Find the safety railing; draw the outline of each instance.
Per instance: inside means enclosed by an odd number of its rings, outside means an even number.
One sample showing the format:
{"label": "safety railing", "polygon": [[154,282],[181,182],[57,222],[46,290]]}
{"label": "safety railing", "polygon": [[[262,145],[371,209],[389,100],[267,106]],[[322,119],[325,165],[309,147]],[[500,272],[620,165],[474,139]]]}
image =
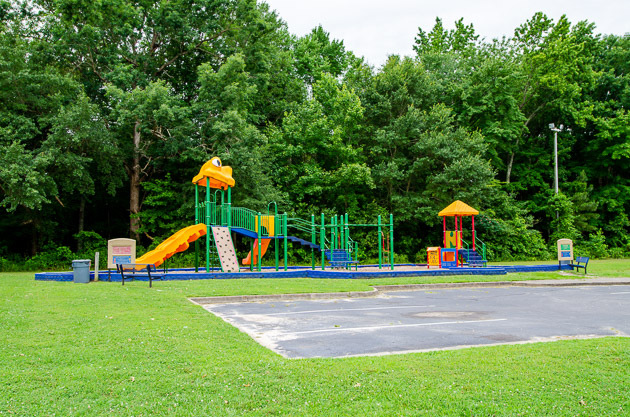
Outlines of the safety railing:
{"label": "safety railing", "polygon": [[[481,257],[484,262],[484,266],[487,261],[486,254],[486,244],[478,238],[475,239],[476,246],[475,250]],[[468,255],[467,258],[470,258],[470,252],[473,250],[468,242],[462,239],[460,239],[461,242],[464,247],[462,249],[466,250]],[[478,250],[481,249],[481,251]]]}
{"label": "safety railing", "polygon": [[358,262],[358,246],[357,242],[352,239],[348,236],[348,251],[351,255],[351,259],[356,262]]}
{"label": "safety railing", "polygon": [[219,224],[220,214],[217,210],[217,205],[213,202],[199,202],[197,209],[197,219],[202,223],[209,225],[215,225]]}
{"label": "safety railing", "polygon": [[311,234],[313,230],[313,223],[299,218],[287,218],[287,228]]}
{"label": "safety railing", "polygon": [[253,210],[241,207],[230,207],[231,211],[231,226],[245,229],[252,232],[257,232],[256,227],[256,219],[258,214]]}

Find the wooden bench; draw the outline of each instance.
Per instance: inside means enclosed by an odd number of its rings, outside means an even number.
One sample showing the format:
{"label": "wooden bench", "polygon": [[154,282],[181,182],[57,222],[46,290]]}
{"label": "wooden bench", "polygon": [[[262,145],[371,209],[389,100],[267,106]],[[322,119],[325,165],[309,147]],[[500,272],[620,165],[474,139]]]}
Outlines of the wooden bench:
{"label": "wooden bench", "polygon": [[125,263],[123,264],[117,264],[117,272],[121,274],[122,285],[124,285],[125,280],[134,280],[134,278],[146,277],[149,281],[149,287],[152,287],[152,280],[160,280],[164,277],[165,273],[158,273],[155,264],[137,264]]}
{"label": "wooden bench", "polygon": [[569,266],[576,269],[579,273],[579,268],[583,268],[586,275],[587,271],[587,266],[589,261],[589,257],[576,257],[575,259],[575,263],[569,263]]}

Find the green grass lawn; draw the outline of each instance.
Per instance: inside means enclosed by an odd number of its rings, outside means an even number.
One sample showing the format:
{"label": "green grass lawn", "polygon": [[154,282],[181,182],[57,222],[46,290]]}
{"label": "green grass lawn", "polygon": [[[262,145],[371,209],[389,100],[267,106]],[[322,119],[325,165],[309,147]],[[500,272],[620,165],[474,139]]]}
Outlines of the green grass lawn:
{"label": "green grass lawn", "polygon": [[[151,290],[146,282],[81,284],[34,281],[32,273],[0,274],[0,415],[44,416],[107,415],[132,416],[234,416],[238,415],[391,416],[590,415],[630,415],[630,338],[612,338],[465,349],[461,350],[361,358],[287,360],[255,343],[250,337],[187,300],[189,296],[370,290],[370,284],[403,283],[408,279],[351,280],[320,280],[306,279],[175,281],[157,282]],[[594,261],[592,275],[622,276],[630,269],[628,261]],[[519,278],[539,278],[539,274],[561,277],[558,273],[537,273]]]}

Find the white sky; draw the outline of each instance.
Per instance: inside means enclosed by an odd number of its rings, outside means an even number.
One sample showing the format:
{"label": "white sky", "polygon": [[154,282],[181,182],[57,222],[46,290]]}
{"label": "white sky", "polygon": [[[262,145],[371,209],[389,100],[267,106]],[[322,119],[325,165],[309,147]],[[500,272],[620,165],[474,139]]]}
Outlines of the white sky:
{"label": "white sky", "polygon": [[440,17],[447,29],[452,29],[456,20],[463,17],[465,25],[472,23],[480,37],[489,39],[512,35],[515,28],[533,16],[540,10],[555,21],[564,13],[573,24],[584,19],[596,24],[596,33],[624,35],[630,31],[630,0],[454,0],[390,0],[386,1],[370,0],[264,0],[286,22],[291,33],[302,37],[319,24],[335,39],[343,40],[346,48],[359,56],[364,56],[371,65],[380,67],[390,54],[413,55],[412,47],[419,27],[428,32],[433,27],[436,17]]}

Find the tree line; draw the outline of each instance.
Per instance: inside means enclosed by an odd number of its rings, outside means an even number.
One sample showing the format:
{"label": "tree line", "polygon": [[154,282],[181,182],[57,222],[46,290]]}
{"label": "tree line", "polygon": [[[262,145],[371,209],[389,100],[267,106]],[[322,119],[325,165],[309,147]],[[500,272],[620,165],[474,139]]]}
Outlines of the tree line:
{"label": "tree line", "polygon": [[[433,28],[418,29],[412,57],[391,56],[381,68],[373,68],[318,26],[303,38],[290,34],[281,18],[264,3],[253,0],[91,1],[79,0],[0,1],[0,202],[5,212],[0,218],[0,260],[65,250],[77,251],[108,238],[130,236],[149,247],[193,220],[194,195],[191,180],[203,162],[216,155],[235,169],[234,205],[265,211],[270,200],[292,215],[348,213],[355,223],[371,222],[380,214],[394,213],[396,251],[408,261],[422,260],[427,246],[441,245],[440,209],[460,199],[481,211],[475,226],[494,260],[553,257],[556,238],[572,238],[591,256],[622,256],[630,252],[630,115],[630,36],[600,35],[590,22],[570,23],[565,16],[555,21],[539,12],[502,39],[484,40],[462,18],[449,30],[438,17]],[[554,193],[553,136],[549,123],[566,126],[558,135],[559,193]],[[367,257],[376,252],[376,236],[371,232],[359,232]]]}

